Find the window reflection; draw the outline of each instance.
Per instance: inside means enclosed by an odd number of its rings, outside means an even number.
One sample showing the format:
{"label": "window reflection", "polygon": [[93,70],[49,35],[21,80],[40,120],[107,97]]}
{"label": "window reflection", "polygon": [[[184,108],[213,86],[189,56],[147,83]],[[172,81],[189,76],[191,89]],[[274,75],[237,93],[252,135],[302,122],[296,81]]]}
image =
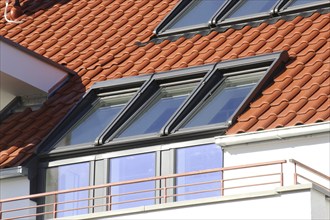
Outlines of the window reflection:
{"label": "window reflection", "polygon": [[132,94],[126,94],[119,97],[110,97],[106,99],[102,99],[79,121],[61,140],[56,146],[63,146],[94,142],[98,136],[112,121],[118,114],[123,108],[132,96]]}
{"label": "window reflection", "polygon": [[315,2],[319,3],[324,2],[330,2],[327,0],[316,0],[310,1],[312,0],[293,0],[289,5],[289,7],[294,7],[306,4],[310,4]]}
{"label": "window reflection", "polygon": [[[89,163],[80,163],[76,164],[65,165],[48,169],[46,175],[46,182],[47,191],[57,191],[77,188],[89,186],[89,178],[90,170]],[[86,214],[88,213],[88,209],[83,207],[88,207],[88,200],[83,199],[88,199],[89,195],[88,191],[79,191],[77,192],[73,192],[61,194],[57,195],[57,203],[58,201],[57,210],[58,210],[57,217],[62,217],[75,215]],[[74,200],[83,200],[78,202],[67,202]],[[53,198],[49,198],[49,202],[53,202]]]}
{"label": "window reflection", "polygon": [[242,1],[227,17],[228,18],[234,18],[244,16],[248,16],[259,13],[265,13],[270,12],[273,7],[274,7],[278,0],[244,0],[246,1]]}
{"label": "window reflection", "polygon": [[181,105],[186,99],[196,85],[196,83],[191,84],[187,84],[178,86],[169,87],[165,87],[161,88],[159,92],[153,99],[132,121],[118,136],[118,138],[122,138],[130,136],[147,134],[158,133],[166,123]]}
{"label": "window reflection", "polygon": [[202,24],[208,23],[217,10],[224,4],[225,0],[197,0],[190,4],[186,10],[180,15],[176,18],[176,19],[169,27],[169,29],[183,28],[184,27]]}
{"label": "window reflection", "polygon": [[204,104],[201,108],[183,127],[186,128],[205,125],[220,123],[226,122],[237,109],[245,98],[248,95],[255,84],[248,84],[250,85],[236,86],[229,86],[225,88],[221,88],[211,97],[209,101]]}
{"label": "window reflection", "polygon": [[[177,148],[176,155],[176,174],[184,173],[194,171],[198,171],[222,167],[222,150],[218,145],[212,144],[205,145],[178,149]],[[192,175],[184,177],[178,177],[176,180],[176,186],[178,187],[175,194],[184,194],[186,195],[177,196],[176,199],[178,201],[194,199],[217,196],[220,196],[221,186],[220,180],[222,179],[222,172],[215,172],[213,173],[204,174],[196,175]],[[204,183],[207,182],[212,182],[214,181],[219,181],[214,183]],[[205,190],[210,192],[201,192]]]}
{"label": "window reflection", "polygon": [[[151,177],[155,176],[156,169],[155,165],[156,157],[155,153],[146,153],[148,154],[143,154],[114,158],[110,160],[110,182],[112,183],[124,181],[133,180]],[[155,181],[147,181],[138,183],[121,185],[111,187],[111,192],[113,206],[112,204],[111,208],[113,210],[154,204],[154,200],[155,194],[154,190],[155,188]],[[146,192],[134,193],[140,191],[144,191],[149,189],[150,191]],[[138,200],[140,201],[133,201]]]}

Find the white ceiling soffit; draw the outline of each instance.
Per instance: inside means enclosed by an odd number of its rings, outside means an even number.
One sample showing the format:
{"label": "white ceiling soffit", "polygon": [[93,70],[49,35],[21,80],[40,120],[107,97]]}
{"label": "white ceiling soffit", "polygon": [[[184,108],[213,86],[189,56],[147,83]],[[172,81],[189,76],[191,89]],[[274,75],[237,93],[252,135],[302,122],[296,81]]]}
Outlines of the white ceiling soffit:
{"label": "white ceiling soffit", "polygon": [[2,73],[21,81],[31,86],[48,94],[54,91],[60,84],[66,80],[69,75],[69,73],[73,74],[73,72],[65,67],[60,65],[33,52],[25,48],[2,37],[0,39],[0,69]]}
{"label": "white ceiling soffit", "polygon": [[1,36],[0,37],[0,111],[6,107],[14,98],[19,96],[27,98],[28,100],[43,100],[50,95],[64,83],[65,83],[69,76],[75,74],[73,71],[38,54],[28,49]]}

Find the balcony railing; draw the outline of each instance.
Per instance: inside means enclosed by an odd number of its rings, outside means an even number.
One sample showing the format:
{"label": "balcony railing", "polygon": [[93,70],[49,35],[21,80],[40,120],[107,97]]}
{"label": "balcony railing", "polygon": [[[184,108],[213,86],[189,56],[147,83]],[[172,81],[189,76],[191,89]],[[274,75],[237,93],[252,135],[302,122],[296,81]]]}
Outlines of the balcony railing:
{"label": "balcony railing", "polygon": [[[37,194],[7,199],[0,200],[0,219],[43,219],[60,217],[71,212],[71,214],[82,209],[87,213],[93,213],[101,211],[110,211],[121,205],[136,203],[139,207],[139,202],[146,201],[151,201],[152,204],[160,204],[190,199],[194,199],[194,195],[203,195],[195,198],[214,196],[221,196],[240,193],[244,192],[259,191],[276,187],[283,186],[284,182],[284,177],[283,166],[287,160],[279,160],[270,162],[249,164],[247,165],[235,166],[184,173],[133,180],[79,188]],[[117,187],[142,183],[153,182],[154,187],[150,189],[145,189],[121,193],[114,193],[113,189]],[[195,182],[190,182],[183,184],[178,184],[178,178],[189,178],[209,174],[217,174],[218,178],[207,179],[207,181]],[[67,200],[59,199],[60,195],[70,194],[89,191],[89,198],[80,198]],[[307,169],[311,172],[323,175],[329,182],[329,177],[310,168]],[[15,205],[20,202],[25,203],[33,201],[34,205]],[[66,204],[74,204],[75,208],[63,208]],[[123,198],[132,195],[141,195],[134,198],[124,199]],[[98,190],[104,192],[101,196],[96,196]],[[301,163],[291,160],[296,165],[301,165]],[[299,176],[295,172],[295,178]],[[208,187],[198,187],[203,185]],[[190,190],[184,190],[190,188]]]}
{"label": "balcony railing", "polygon": [[330,177],[300,162],[290,158],[290,162],[294,164],[294,184],[300,184],[305,182],[309,182],[319,186],[324,189],[330,191]]}

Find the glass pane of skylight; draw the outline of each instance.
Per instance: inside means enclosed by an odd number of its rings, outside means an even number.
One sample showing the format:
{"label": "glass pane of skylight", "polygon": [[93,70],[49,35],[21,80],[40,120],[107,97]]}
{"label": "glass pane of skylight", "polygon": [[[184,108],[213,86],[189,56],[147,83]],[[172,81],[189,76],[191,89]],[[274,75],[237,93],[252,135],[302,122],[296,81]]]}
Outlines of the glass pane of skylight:
{"label": "glass pane of skylight", "polygon": [[[220,146],[212,144],[205,145],[185,148],[178,149],[176,152],[176,173],[183,173],[218,168],[222,168],[222,151]],[[177,196],[176,199],[178,201],[201,198],[219,196],[220,192],[221,185],[220,181],[222,178],[222,172],[214,172],[212,173],[194,175],[182,177],[178,177],[176,180],[176,185],[177,187],[176,194],[186,194],[188,195]],[[213,181],[218,181],[213,183],[205,183],[208,182],[212,182]],[[201,191],[211,190],[208,192],[201,192]],[[191,186],[184,186],[189,185]]]}
{"label": "glass pane of skylight", "polygon": [[181,28],[189,26],[208,23],[211,19],[212,17],[223,4],[226,0],[197,0],[190,4],[186,10],[184,10],[182,14],[180,14],[168,28],[169,29]]}
{"label": "glass pane of skylight", "polygon": [[62,146],[94,142],[96,138],[115,117],[123,108],[131,97],[131,95],[124,95],[119,98],[109,98],[101,101],[84,117],[68,132],[56,146]]}
{"label": "glass pane of skylight", "polygon": [[288,6],[290,7],[301,6],[299,5],[309,4],[317,2],[317,3],[324,2],[329,2],[329,0],[295,0]]}
{"label": "glass pane of skylight", "polygon": [[[88,162],[75,164],[65,165],[47,169],[46,179],[47,183],[46,182],[47,191],[55,191],[73,189],[89,186],[90,175],[90,167]],[[56,217],[61,217],[77,215],[84,214],[88,214],[88,209],[78,209],[80,208],[88,206],[88,202],[89,194],[87,190],[86,191],[82,191],[66,193],[59,194],[57,197],[57,201],[58,203],[57,208],[58,212]],[[54,202],[53,198],[49,198],[50,202]],[[77,200],[82,200],[78,202],[67,202],[70,201],[74,201]],[[68,209],[70,211],[64,211]]]}
{"label": "glass pane of skylight", "polygon": [[270,12],[270,10],[274,7],[278,0],[245,0],[240,3],[237,6],[226,18],[234,18],[244,16],[250,16],[254,14],[261,13],[265,13]]}
{"label": "glass pane of skylight", "polygon": [[[156,157],[155,153],[146,153],[148,154],[143,154],[127,156],[116,158],[110,159],[110,182],[114,183],[117,182],[133,180],[141,179],[145,178],[154,177],[156,172]],[[129,184],[125,184],[111,187],[112,203],[122,203],[120,204],[115,204],[111,206],[113,210],[132,207],[150,205],[154,204],[155,191],[152,190],[155,188],[155,181],[147,181],[143,182]],[[147,198],[152,198],[150,199],[133,202],[124,202],[129,201],[143,199]],[[144,190],[151,190],[147,192]],[[145,191],[143,192],[136,192],[138,191]],[[118,195],[120,194],[127,194],[125,195]]]}
{"label": "glass pane of skylight", "polygon": [[219,87],[215,93],[210,97],[210,99],[205,102],[197,112],[182,128],[188,128],[198,126],[207,125],[226,122],[236,110],[255,85],[255,83],[253,83],[242,85],[237,85],[236,83],[232,83],[228,80],[226,80],[225,84]]}
{"label": "glass pane of skylight", "polygon": [[188,96],[196,84],[189,85],[181,85],[177,87],[161,88],[158,96],[147,106],[145,110],[138,115],[128,126],[123,132],[119,134],[119,138],[136,135],[148,134],[153,133],[158,133],[165,124],[181,105]]}

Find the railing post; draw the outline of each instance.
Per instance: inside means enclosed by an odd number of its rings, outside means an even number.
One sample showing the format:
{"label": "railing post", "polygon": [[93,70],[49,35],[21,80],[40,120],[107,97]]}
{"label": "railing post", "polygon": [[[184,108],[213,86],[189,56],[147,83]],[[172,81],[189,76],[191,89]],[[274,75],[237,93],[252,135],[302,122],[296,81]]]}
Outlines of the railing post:
{"label": "railing post", "polygon": [[55,219],[56,218],[57,204],[57,195],[55,192],[54,196],[53,209],[53,218]]}
{"label": "railing post", "polygon": [[164,181],[164,203],[167,203],[167,184],[166,181],[167,183],[167,179],[165,176]]}
{"label": "railing post", "polygon": [[0,201],[0,219],[4,219],[2,217],[2,203]]}
{"label": "railing post", "polygon": [[280,182],[281,186],[285,185],[284,184],[283,170],[283,163],[281,163],[281,175],[280,179],[281,177]]}
{"label": "railing post", "polygon": [[222,170],[220,171],[221,175],[221,191],[220,194],[221,192],[220,196],[224,196],[224,171]]}
{"label": "railing post", "polygon": [[109,190],[108,203],[108,211],[111,211],[112,207],[111,203],[112,204],[111,186],[109,186]]}
{"label": "railing post", "polygon": [[292,162],[294,163],[294,183],[296,186],[298,182],[297,179],[297,167],[296,162]]}

